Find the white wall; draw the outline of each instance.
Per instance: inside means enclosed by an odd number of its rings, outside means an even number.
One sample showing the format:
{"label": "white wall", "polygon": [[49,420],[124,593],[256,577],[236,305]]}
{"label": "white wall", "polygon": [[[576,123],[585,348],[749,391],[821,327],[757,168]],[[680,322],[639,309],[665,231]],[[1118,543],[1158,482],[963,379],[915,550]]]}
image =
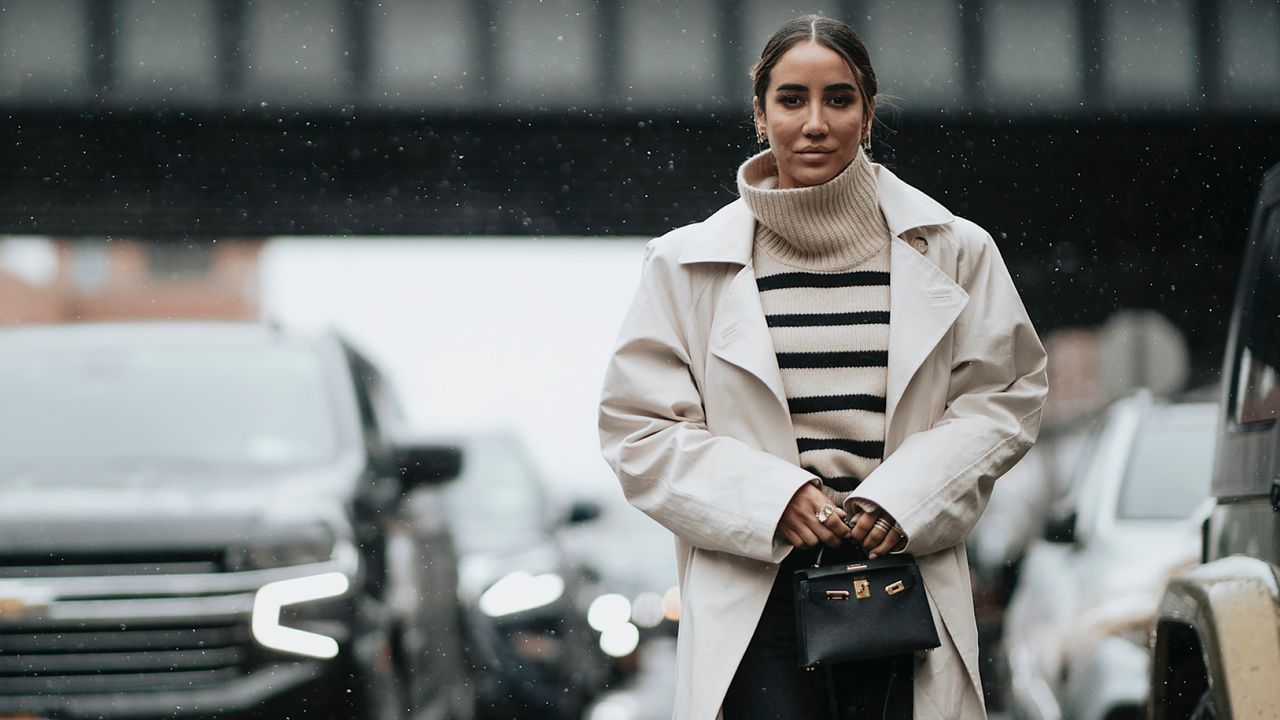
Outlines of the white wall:
{"label": "white wall", "polygon": [[613,504],[623,502],[617,483],[599,455],[595,413],[604,369],[620,323],[638,281],[644,243],[634,239],[352,239],[346,240],[276,239],[264,251],[261,280],[263,315],[292,327],[337,329],[373,358],[398,387],[412,426],[427,433],[511,428],[525,441],[547,479],[563,491],[586,494]]}

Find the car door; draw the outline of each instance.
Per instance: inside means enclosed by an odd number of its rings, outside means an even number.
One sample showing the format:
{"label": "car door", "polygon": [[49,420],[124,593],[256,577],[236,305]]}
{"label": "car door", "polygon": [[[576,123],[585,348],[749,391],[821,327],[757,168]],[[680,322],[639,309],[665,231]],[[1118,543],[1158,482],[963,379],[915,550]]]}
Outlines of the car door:
{"label": "car door", "polygon": [[1280,167],[1268,174],[1263,187],[1246,256],[1228,348],[1227,377],[1220,436],[1221,449],[1216,456],[1212,491],[1220,503],[1212,518],[1208,538],[1207,557],[1211,559],[1241,553],[1280,561],[1280,537],[1275,516],[1280,510]]}
{"label": "car door", "polygon": [[348,348],[365,428],[365,440],[373,466],[365,493],[366,517],[362,523],[382,542],[382,598],[390,614],[396,636],[394,649],[410,702],[414,708],[457,707],[466,678],[463,645],[457,601],[457,560],[436,488],[415,489],[413,513],[410,517],[393,461],[394,445],[392,438],[404,438],[405,418],[390,383],[370,361]]}

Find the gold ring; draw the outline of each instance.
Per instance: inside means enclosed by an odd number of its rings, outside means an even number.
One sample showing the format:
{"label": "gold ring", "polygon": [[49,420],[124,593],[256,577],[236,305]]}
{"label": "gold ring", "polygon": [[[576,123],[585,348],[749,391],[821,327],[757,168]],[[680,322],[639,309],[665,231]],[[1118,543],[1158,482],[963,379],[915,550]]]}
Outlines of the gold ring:
{"label": "gold ring", "polygon": [[815,514],[817,519],[820,524],[824,524],[835,512],[834,506],[828,504],[819,509]]}
{"label": "gold ring", "polygon": [[874,522],[874,527],[882,530],[883,532],[888,533],[892,528],[892,524],[888,521],[881,517]]}

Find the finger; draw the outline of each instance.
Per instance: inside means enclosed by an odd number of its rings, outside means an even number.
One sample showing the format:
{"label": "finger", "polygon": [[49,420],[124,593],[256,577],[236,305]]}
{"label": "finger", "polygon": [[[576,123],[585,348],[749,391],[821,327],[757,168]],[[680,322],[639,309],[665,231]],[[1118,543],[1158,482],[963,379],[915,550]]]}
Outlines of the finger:
{"label": "finger", "polygon": [[833,506],[834,512],[824,521],[822,521],[822,526],[837,538],[841,540],[849,536],[849,529],[844,523],[842,518],[843,512],[842,510]]}
{"label": "finger", "polygon": [[834,548],[839,547],[842,543],[842,539],[836,536],[828,526],[817,522],[815,517],[814,525],[810,528],[819,541],[828,546]]}
{"label": "finger", "polygon": [[807,527],[797,528],[797,533],[801,542],[800,547],[810,548],[814,547],[818,544],[819,540],[812,530]]}
{"label": "finger", "polygon": [[862,512],[857,518],[852,528],[851,537],[857,542],[862,543],[873,528],[875,522],[878,517],[878,513],[872,513]]}
{"label": "finger", "polygon": [[845,524],[844,519],[836,518],[832,528],[834,533],[843,541],[847,541],[851,536],[852,531],[849,526]]}
{"label": "finger", "polygon": [[802,543],[800,537],[793,531],[789,529],[784,529],[782,533],[787,543],[795,547],[800,547]]}
{"label": "finger", "polygon": [[881,523],[877,523],[873,527],[867,534],[862,543],[865,550],[871,552],[882,543],[890,528]]}
{"label": "finger", "polygon": [[873,558],[890,553],[897,545],[900,541],[902,537],[898,530],[892,529],[887,534],[882,542],[869,552],[869,557]]}

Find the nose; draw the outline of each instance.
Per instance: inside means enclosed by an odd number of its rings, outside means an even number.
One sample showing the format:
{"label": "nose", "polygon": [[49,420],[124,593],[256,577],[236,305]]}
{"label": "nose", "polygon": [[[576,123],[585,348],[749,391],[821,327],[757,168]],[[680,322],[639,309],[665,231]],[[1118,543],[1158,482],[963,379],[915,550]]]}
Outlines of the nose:
{"label": "nose", "polygon": [[805,120],[802,130],[803,134],[807,137],[820,137],[825,136],[828,132],[828,125],[825,116],[825,108],[823,103],[812,103],[807,109]]}

